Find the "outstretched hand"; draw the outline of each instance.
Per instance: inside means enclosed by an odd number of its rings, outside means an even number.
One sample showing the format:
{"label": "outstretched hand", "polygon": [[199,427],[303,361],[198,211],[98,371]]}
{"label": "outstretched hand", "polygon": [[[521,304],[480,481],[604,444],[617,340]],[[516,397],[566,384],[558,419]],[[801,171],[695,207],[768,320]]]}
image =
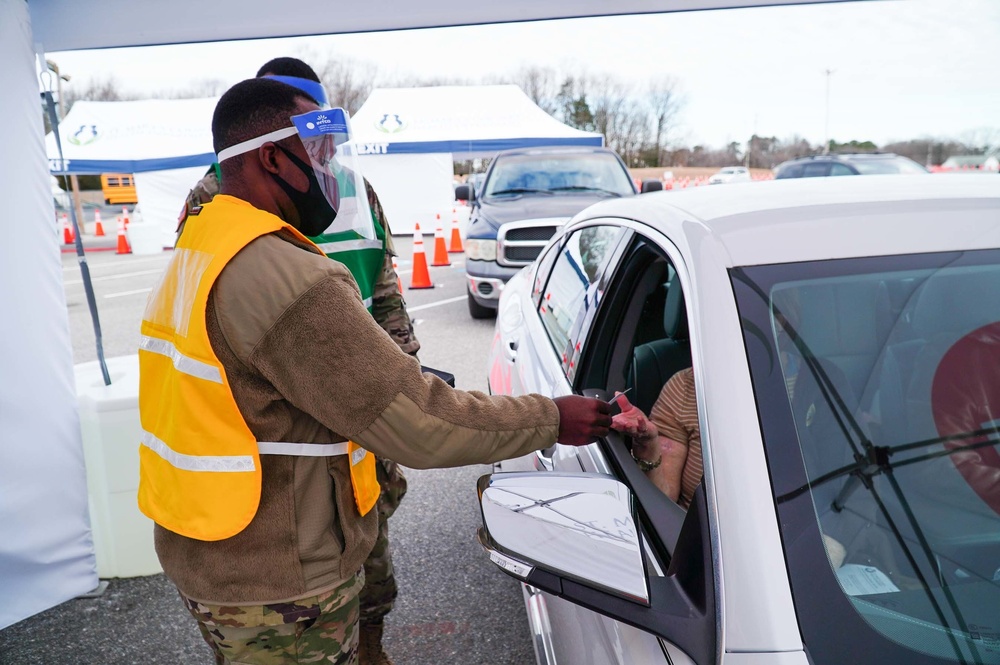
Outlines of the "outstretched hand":
{"label": "outstretched hand", "polygon": [[637,440],[646,440],[655,439],[658,435],[656,427],[639,408],[631,404],[623,393],[619,393],[614,399],[622,411],[613,417],[611,428],[628,435]]}
{"label": "outstretched hand", "polygon": [[612,423],[611,410],[611,405],[601,400],[575,395],[556,397],[554,401],[558,409],[560,417],[558,437],[558,442],[566,445],[579,446],[588,444],[601,437],[606,436]]}

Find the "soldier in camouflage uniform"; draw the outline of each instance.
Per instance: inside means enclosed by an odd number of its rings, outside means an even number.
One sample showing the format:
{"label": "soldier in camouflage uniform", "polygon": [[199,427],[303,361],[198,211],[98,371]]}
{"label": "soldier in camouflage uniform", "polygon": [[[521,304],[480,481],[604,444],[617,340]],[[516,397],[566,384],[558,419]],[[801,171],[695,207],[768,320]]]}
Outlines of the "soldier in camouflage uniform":
{"label": "soldier in camouflage uniform", "polygon": [[[364,564],[364,585],[360,592],[360,606],[339,608],[324,607],[323,612],[360,612],[360,638],[359,661],[361,665],[392,665],[381,645],[384,618],[392,608],[398,592],[388,539],[388,519],[397,508],[407,489],[407,482],[398,464],[389,460],[377,457],[376,471],[382,491],[377,506],[379,521],[378,537],[372,552]],[[372,297],[372,316],[404,352],[415,357],[420,347],[399,288],[399,279],[391,261],[396,254],[384,211],[376,194],[369,182],[364,180],[373,220],[385,235],[385,251],[381,270],[377,276]],[[220,608],[207,608],[185,598],[187,605],[201,625],[204,616],[213,616],[211,636],[203,625],[202,634],[215,653],[218,665],[230,662],[245,662],[234,658],[239,647],[222,647],[238,640],[239,626],[255,624],[241,624],[240,620],[259,621],[260,617],[237,617],[230,611],[224,621],[211,613]],[[220,191],[219,165],[214,164],[189,193],[180,216],[177,233],[179,239],[186,219],[193,209],[211,201]],[[312,623],[309,628],[298,628],[296,634],[303,633],[315,640],[326,640],[323,630]],[[275,635],[275,650],[286,648],[277,644],[284,642],[295,643],[295,635]],[[279,615],[288,611],[287,605],[265,606],[265,622],[270,611]],[[337,597],[335,593],[323,597],[331,604]],[[304,616],[301,623],[312,621],[316,617]],[[339,621],[347,614],[338,614]]]}

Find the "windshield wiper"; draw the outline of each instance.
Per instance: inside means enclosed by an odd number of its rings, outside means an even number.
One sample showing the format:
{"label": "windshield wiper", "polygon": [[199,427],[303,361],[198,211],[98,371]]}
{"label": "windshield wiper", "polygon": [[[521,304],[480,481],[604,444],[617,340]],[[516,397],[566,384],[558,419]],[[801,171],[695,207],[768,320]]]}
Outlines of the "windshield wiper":
{"label": "windshield wiper", "polygon": [[622,194],[614,191],[596,187],[576,186],[565,186],[563,187],[554,187],[549,191],[589,191],[602,193],[614,197],[621,197]]}
{"label": "windshield wiper", "polygon": [[495,196],[509,194],[529,194],[527,193],[536,194],[552,194],[551,190],[528,188],[512,188],[491,192],[488,196]]}
{"label": "windshield wiper", "polygon": [[[804,485],[775,498],[779,503],[783,503],[832,480],[848,475],[854,476],[853,480],[859,480],[867,485],[872,478],[886,471],[946,456],[959,452],[997,445],[997,441],[991,439],[940,450],[892,463],[888,458],[895,454],[951,441],[959,441],[997,434],[997,428],[989,428],[964,432],[892,446],[870,446],[864,454],[856,453],[854,462],[810,480]],[[834,503],[834,510],[840,511],[856,483],[845,484]]]}

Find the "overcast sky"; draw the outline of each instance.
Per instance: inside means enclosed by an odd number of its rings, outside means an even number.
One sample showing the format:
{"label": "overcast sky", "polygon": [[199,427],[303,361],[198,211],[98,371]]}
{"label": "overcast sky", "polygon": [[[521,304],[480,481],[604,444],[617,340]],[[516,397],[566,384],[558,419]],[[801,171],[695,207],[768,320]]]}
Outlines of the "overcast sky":
{"label": "overcast sky", "polygon": [[753,132],[785,138],[797,133],[818,144],[826,132],[826,85],[829,80],[829,133],[834,140],[872,140],[878,143],[928,136],[963,139],[978,130],[1000,130],[1000,0],[879,0],[863,2],[566,20],[529,23],[172,46],[49,53],[75,85],[112,76],[124,91],[150,95],[216,77],[230,84],[254,75],[258,67],[273,56],[294,55],[305,58],[348,57],[377,66],[379,79],[398,79],[403,76],[464,78],[473,81],[533,65],[553,67],[566,74],[612,74],[639,84],[663,75],[675,76],[686,99],[678,140],[720,147],[732,140],[743,142]]}

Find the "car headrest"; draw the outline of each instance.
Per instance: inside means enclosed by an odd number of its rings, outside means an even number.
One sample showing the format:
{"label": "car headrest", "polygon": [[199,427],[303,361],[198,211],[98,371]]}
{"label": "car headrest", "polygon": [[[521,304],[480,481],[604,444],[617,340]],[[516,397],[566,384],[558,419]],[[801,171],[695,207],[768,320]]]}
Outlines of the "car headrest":
{"label": "car headrest", "polygon": [[664,330],[669,337],[675,340],[688,338],[688,329],[685,300],[679,281],[675,278],[668,289],[664,309]]}

